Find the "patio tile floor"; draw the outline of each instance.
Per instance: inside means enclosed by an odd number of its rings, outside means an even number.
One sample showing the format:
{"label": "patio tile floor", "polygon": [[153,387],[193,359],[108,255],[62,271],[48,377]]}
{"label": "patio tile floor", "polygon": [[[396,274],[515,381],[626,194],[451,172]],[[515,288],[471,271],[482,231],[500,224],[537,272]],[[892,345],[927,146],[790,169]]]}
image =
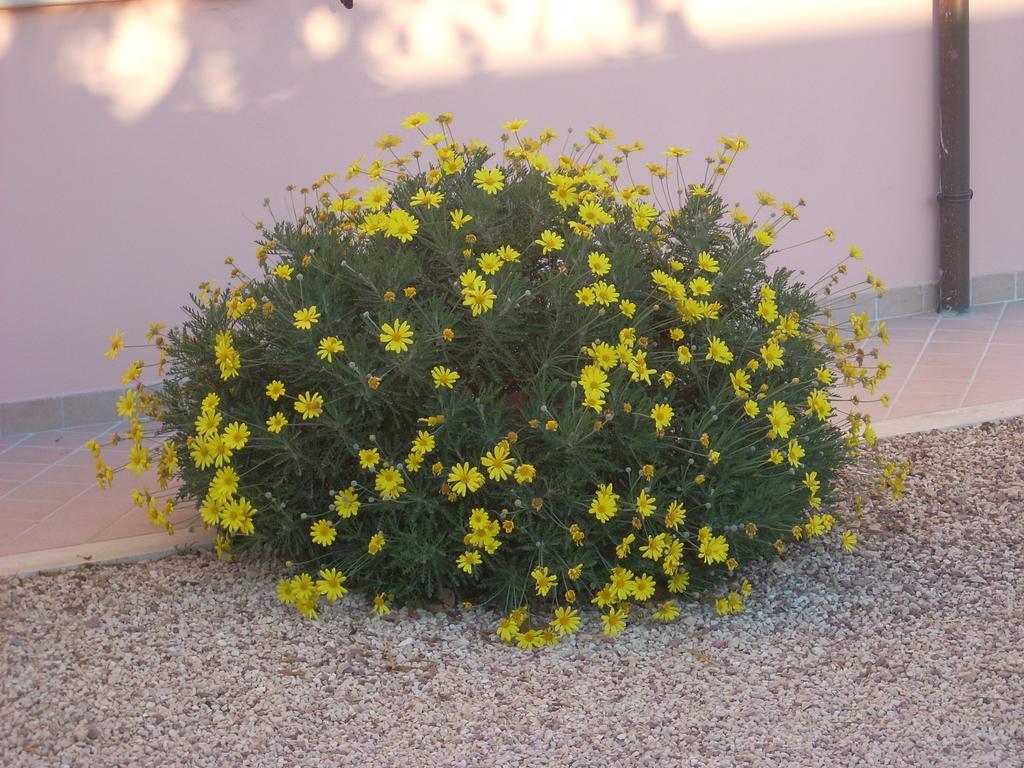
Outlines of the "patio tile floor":
{"label": "patio tile floor", "polygon": [[[155,491],[157,487],[155,473],[151,471],[138,478],[119,473],[111,490],[101,490],[96,486],[92,455],[83,446],[89,439],[108,444],[115,430],[124,428],[124,422],[109,422],[92,427],[5,436],[0,440],[0,574],[20,572],[19,563],[39,561],[38,553],[71,548],[66,555],[68,565],[90,559],[89,551],[109,549],[108,544],[118,542],[121,555],[127,554],[123,543],[138,538],[153,552],[152,534],[158,533],[167,540],[163,549],[169,550],[180,544],[210,541],[209,534],[201,531],[194,506],[179,506],[174,519],[176,534],[169,537],[163,529],[153,527],[143,511],[132,504],[129,490],[146,485]],[[127,460],[127,449],[106,446],[102,453],[110,465]]]}
{"label": "patio tile floor", "polygon": [[[119,474],[111,490],[101,491],[95,487],[92,456],[82,445],[91,438],[105,444],[122,423],[112,422],[94,426],[0,437],[0,574],[24,571],[24,564],[37,555],[67,547],[75,557],[88,559],[89,547],[131,554],[134,542],[146,542],[147,552],[162,546],[151,534],[164,535],[168,550],[183,542],[211,542],[210,533],[202,532],[194,507],[180,508],[175,515],[176,536],[170,537],[150,524],[143,510],[133,506],[129,490],[145,484],[157,488],[153,472],[138,478]],[[876,397],[887,393],[892,400],[887,408],[878,401],[862,402],[859,408],[876,422],[1024,398],[1024,301],[978,307],[963,316],[930,313],[885,321],[893,343],[880,346],[880,357],[892,364],[889,377],[882,382]],[[127,460],[127,449],[106,447],[103,456],[110,463]]]}
{"label": "patio tile floor", "polygon": [[1024,377],[1014,373],[1024,373],[1024,302],[1019,301],[973,308],[967,315],[940,315],[932,313],[885,321],[893,343],[880,347],[880,357],[892,363],[890,377],[881,383],[878,393],[890,395],[890,406],[885,408],[880,402],[865,403],[861,409],[878,421],[970,406],[1024,398]]}

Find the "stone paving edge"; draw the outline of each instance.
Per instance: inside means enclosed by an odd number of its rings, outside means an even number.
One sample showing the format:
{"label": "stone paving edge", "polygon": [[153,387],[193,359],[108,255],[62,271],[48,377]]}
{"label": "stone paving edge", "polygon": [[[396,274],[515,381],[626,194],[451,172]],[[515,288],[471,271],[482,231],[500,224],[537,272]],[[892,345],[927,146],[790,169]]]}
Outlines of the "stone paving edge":
{"label": "stone paving edge", "polygon": [[182,551],[212,548],[213,534],[198,528],[177,532],[172,537],[164,532],[81,544],[65,547],[14,554],[0,557],[0,577],[11,576],[27,577],[43,572],[54,572],[77,568],[87,565],[125,563],[160,558],[181,553]]}

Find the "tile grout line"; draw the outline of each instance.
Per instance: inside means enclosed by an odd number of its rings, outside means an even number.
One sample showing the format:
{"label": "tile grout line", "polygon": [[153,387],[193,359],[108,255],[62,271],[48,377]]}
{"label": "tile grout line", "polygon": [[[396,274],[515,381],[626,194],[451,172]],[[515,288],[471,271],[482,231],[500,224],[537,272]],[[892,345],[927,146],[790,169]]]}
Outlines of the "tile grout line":
{"label": "tile grout line", "polygon": [[890,417],[888,415],[897,404],[902,394],[913,375],[938,326],[942,316],[940,313],[936,318],[923,343],[902,384],[896,394],[891,400],[887,413],[882,419],[882,421]]}
{"label": "tile grout line", "polygon": [[0,456],[18,446],[23,442],[31,438],[35,433],[27,433],[19,440],[6,448],[0,451]]}
{"label": "tile grout line", "polygon": [[964,402],[976,379],[982,365],[992,344],[992,340],[996,334],[999,328],[1007,308],[1007,303],[1003,303],[998,317],[990,335],[983,349],[980,357],[968,382],[964,392],[958,403],[958,407],[963,407]]}
{"label": "tile grout line", "polygon": [[[13,493],[26,484],[36,479],[41,475],[50,469],[56,466],[66,458],[72,455],[78,451],[83,450],[82,446],[78,446],[57,460],[46,465],[38,472],[22,481],[17,485],[10,489],[5,493],[0,495],[0,500],[9,499],[11,493]],[[109,427],[101,432],[92,439],[100,438],[107,434],[112,429],[116,429],[116,423],[113,427]],[[38,433],[28,433],[20,441],[11,447],[12,448],[18,445],[22,442],[29,439]],[[46,517],[42,518],[45,519],[60,509],[65,505],[63,503],[61,506],[53,510]],[[70,500],[77,499],[82,493],[78,494]],[[90,483],[88,488],[85,490],[90,490],[94,483]],[[5,451],[0,453],[1,457]],[[41,522],[42,520],[36,521]],[[50,481],[54,482],[58,481]]]}
{"label": "tile grout line", "polygon": [[[104,541],[113,541],[131,537],[120,536],[110,539],[96,539],[100,535],[109,530],[127,515],[141,512],[140,508],[134,507],[125,510],[115,519],[106,524],[89,539],[81,544],[86,545]],[[92,490],[92,486],[90,486],[40,519],[34,521],[30,526],[9,541],[15,543],[41,523],[45,521],[75,501],[84,494]],[[149,535],[147,534],[132,534],[136,535]],[[173,492],[178,492],[176,487]],[[198,519],[198,513],[194,516]],[[155,534],[160,530],[154,530]]]}
{"label": "tile grout line", "polygon": [[[10,494],[16,491],[25,484],[37,478],[42,474],[51,468],[55,464],[51,463],[42,466],[39,472],[23,480],[3,494],[0,494],[0,501],[8,498]],[[25,440],[29,439],[32,435],[37,433],[26,435]]]}
{"label": "tile grout line", "polygon": [[[130,536],[116,536],[112,538],[99,538],[105,533],[109,531],[129,515],[135,514],[140,516],[146,514],[142,508],[133,506],[132,508],[127,510],[116,519],[111,521],[107,524],[90,539],[87,544],[94,543],[101,541],[110,541],[130,538]],[[162,526],[152,526],[150,530],[153,533],[165,532]],[[147,534],[131,534],[134,535],[149,535]]]}
{"label": "tile grout line", "polygon": [[28,528],[12,539],[10,543],[15,543],[22,537],[39,525],[49,519],[59,511],[63,509],[76,500],[93,489],[93,484],[91,484],[74,496],[63,503],[41,518],[35,521],[33,525]]}
{"label": "tile grout line", "polygon": [[[53,462],[45,465],[39,465],[44,467],[38,472],[22,481],[17,485],[0,496],[0,500],[8,499],[13,501],[17,499],[9,499],[10,495],[26,484],[38,478],[43,474],[57,465],[60,460]],[[61,460],[71,455],[75,452],[74,450],[62,457]],[[49,481],[53,483],[58,481]]]}
{"label": "tile grout line", "polygon": [[[50,512],[41,518],[35,521],[34,523],[12,539],[10,543],[14,543],[31,531],[37,526],[52,517],[85,494],[94,489],[95,483],[89,483],[82,491],[58,506]],[[117,427],[121,422],[117,422],[100,433],[97,437],[102,437],[112,431],[116,431]],[[26,483],[56,465],[56,463],[52,463],[39,473],[28,480],[24,481]],[[75,449],[70,453],[66,455],[69,456],[83,448],[80,447]],[[134,510],[127,510],[120,516],[122,517]],[[20,485],[8,492],[8,494],[20,487]],[[108,525],[101,530],[106,530],[110,527]],[[62,461],[66,456],[61,459]],[[5,497],[0,497],[1,499]]]}

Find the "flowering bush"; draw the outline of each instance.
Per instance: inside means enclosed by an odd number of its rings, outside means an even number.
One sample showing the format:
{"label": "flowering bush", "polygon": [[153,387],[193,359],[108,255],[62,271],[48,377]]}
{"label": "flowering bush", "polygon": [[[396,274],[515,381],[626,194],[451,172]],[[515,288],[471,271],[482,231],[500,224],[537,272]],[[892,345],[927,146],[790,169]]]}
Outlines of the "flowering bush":
{"label": "flowering bush", "polygon": [[[814,292],[785,268],[767,272],[764,258],[800,208],[759,192],[753,213],[723,203],[719,185],[746,141],[727,137],[699,183],[682,182],[682,149],[667,150],[668,166],[649,164],[650,184],[633,182],[629,158],[641,145],[607,146],[613,132],[598,126],[554,158],[550,130],[528,139],[521,120],[508,123],[499,156],[477,142],[458,143],[444,114],[430,133],[427,115],[416,114],[402,124],[421,133],[427,151],[398,156],[399,136],[384,136],[379,160],[351,165],[345,179],[364,179],[363,189],[345,189],[331,173],[304,190],[294,217],[259,226],[256,274],[233,265],[234,285],[222,290],[203,283],[180,329],[150,328],[166,377],[156,394],[136,383],[142,362],[131,364],[119,413],[132,420],[133,453],[127,469],[140,473],[156,460],[161,488],[180,478],[179,498],[197,500],[202,522],[217,529],[217,552],[270,555],[295,569],[279,584],[279,598],[310,617],[352,588],[372,596],[374,610],[444,598],[489,605],[508,614],[497,632],[525,647],[541,646],[578,629],[581,605],[597,605],[605,633],[614,634],[641,615],[671,621],[688,595],[717,595],[720,614],[741,610],[752,585],[741,576],[749,561],[781,556],[794,541],[826,535],[837,523],[827,510],[837,473],[872,436],[869,418],[839,411],[836,386],[862,384],[873,392],[886,364],[870,365],[861,343],[884,330],[853,314],[847,339],[822,301],[859,253],[854,247]],[[169,526],[174,503],[145,488],[134,493],[156,524]],[[143,441],[142,415],[158,417],[166,443],[150,451]],[[905,468],[890,466],[882,482],[898,492]],[[857,537],[847,529],[839,540],[851,550]],[[102,485],[113,473],[98,457]],[[124,345],[118,331],[110,355]]]}

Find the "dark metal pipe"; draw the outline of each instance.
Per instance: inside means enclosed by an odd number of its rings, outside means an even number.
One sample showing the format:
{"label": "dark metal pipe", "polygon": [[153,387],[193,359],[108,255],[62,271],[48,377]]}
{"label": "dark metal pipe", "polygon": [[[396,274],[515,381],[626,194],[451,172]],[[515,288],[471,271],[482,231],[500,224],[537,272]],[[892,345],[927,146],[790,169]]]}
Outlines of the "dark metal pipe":
{"label": "dark metal pipe", "polygon": [[939,94],[939,146],[940,168],[938,193],[940,264],[940,310],[966,312],[970,305],[970,275],[969,252],[970,219],[969,202],[973,195],[969,178],[969,0],[934,0],[934,19],[937,37]]}

